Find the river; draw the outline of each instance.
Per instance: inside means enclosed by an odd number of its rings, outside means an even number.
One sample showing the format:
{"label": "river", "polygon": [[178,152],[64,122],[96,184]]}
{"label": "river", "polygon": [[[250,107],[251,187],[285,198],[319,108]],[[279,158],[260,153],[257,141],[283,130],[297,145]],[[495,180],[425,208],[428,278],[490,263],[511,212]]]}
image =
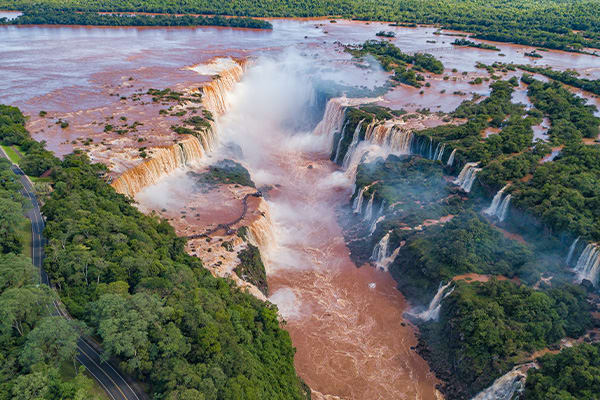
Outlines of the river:
{"label": "river", "polygon": [[[92,122],[121,110],[119,97],[153,88],[198,86],[208,79],[185,67],[219,57],[257,58],[229,97],[230,108],[217,122],[222,143],[235,142],[245,154],[240,158],[258,185],[274,187],[266,195],[271,216],[273,241],[263,253],[268,260],[269,299],[278,305],[296,349],[295,364],[299,375],[310,385],[316,399],[436,399],[436,380],[425,361],[411,348],[416,345],[415,328],[404,323],[403,314],[409,307],[389,274],[366,265],[359,269],[351,262],[338,221],[338,212],[349,200],[352,185],[329,159],[330,136],[313,134],[307,120],[315,118],[315,77],[349,85],[381,85],[383,73],[378,69],[363,70],[355,67],[335,42],[356,43],[372,38],[382,29],[396,31],[395,44],[405,51],[429,50],[441,59],[455,81],[432,76],[432,87],[420,94],[417,89],[400,86],[380,99],[380,104],[411,109],[426,107],[449,112],[467,97],[450,94],[455,90],[489,94],[487,83],[474,88],[467,80],[484,72],[475,68],[476,61],[487,63],[495,61],[523,63],[531,62],[522,54],[532,48],[499,43],[503,56],[491,51],[450,46],[455,37],[434,34],[434,27],[389,27],[385,24],[344,21],[275,19],[273,32],[224,28],[116,28],[33,26],[27,27],[1,26],[0,70],[6,78],[0,81],[0,102],[20,106],[31,117],[29,125],[36,140],[47,140],[51,149],[62,155],[81,145],[72,142],[84,136],[103,135],[101,127]],[[561,69],[575,68],[585,77],[599,79],[600,71],[596,57],[551,51],[536,63]],[[148,130],[147,135],[161,135],[160,130],[168,130],[169,122],[157,123],[158,109],[152,109],[152,117],[139,108],[126,111],[158,130]],[[36,116],[41,109],[56,117],[68,114],[73,126],[62,130]],[[212,157],[219,158],[219,148]]]}

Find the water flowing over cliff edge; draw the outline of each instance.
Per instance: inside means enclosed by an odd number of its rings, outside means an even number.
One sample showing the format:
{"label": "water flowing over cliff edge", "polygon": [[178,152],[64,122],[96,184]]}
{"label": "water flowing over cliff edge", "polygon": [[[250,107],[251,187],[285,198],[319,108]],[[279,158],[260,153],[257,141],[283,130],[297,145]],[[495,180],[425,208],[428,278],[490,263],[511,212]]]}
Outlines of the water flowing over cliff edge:
{"label": "water flowing over cliff edge", "polygon": [[[218,140],[215,128],[214,121],[210,121],[210,126],[197,135],[185,135],[185,138],[172,145],[155,148],[151,157],[124,172],[111,183],[117,192],[133,197],[145,187],[157,183],[161,177],[181,168],[195,164],[209,151],[213,148]],[[220,116],[226,111],[228,102],[227,96],[236,83],[240,81],[247,62],[228,59],[224,60],[231,60],[227,62],[217,59],[210,64],[189,68],[203,74],[212,74],[214,79],[201,87],[202,95],[202,106],[216,117]]]}

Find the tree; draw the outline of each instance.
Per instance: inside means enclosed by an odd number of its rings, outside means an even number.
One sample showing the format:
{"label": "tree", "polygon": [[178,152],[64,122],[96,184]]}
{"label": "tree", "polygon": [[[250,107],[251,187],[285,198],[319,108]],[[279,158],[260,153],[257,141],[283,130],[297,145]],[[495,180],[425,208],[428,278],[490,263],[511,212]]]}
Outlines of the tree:
{"label": "tree", "polygon": [[54,299],[54,295],[47,286],[27,286],[20,288],[12,288],[5,291],[0,295],[0,334],[10,336],[16,333],[20,336],[26,335],[30,330],[34,328],[41,316],[47,313],[51,304]]}
{"label": "tree", "polygon": [[4,198],[0,198],[0,214],[3,218],[0,218],[0,253],[20,253],[23,247],[17,232],[16,227],[21,225],[24,217],[21,205],[11,200]]}
{"label": "tree", "polygon": [[33,365],[41,362],[58,367],[64,361],[71,360],[75,365],[75,358],[77,350],[77,342],[82,332],[86,330],[85,324],[79,321],[71,320],[58,316],[50,316],[42,319],[32,331],[27,336],[25,345],[21,353],[20,360],[22,365],[27,368],[31,368]]}
{"label": "tree", "polygon": [[4,255],[0,255],[0,293],[1,293],[10,288],[20,288],[32,282],[36,273],[36,271],[30,259],[24,256],[11,254]]}

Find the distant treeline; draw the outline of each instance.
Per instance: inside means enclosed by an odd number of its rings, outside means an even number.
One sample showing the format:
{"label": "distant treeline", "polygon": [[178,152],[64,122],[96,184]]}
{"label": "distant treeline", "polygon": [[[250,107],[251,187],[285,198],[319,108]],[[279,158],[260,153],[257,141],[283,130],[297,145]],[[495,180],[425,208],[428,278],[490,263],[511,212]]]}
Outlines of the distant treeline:
{"label": "distant treeline", "polygon": [[26,10],[23,15],[11,20],[5,19],[0,19],[0,23],[20,25],[46,24],[57,25],[86,25],[109,26],[219,26],[241,28],[272,29],[272,25],[267,21],[259,20],[246,17],[200,16],[184,15],[180,16],[170,15],[101,14],[94,12],[59,11],[51,9]]}
{"label": "distant treeline", "polygon": [[303,17],[338,16],[363,20],[394,22],[399,25],[419,23],[439,25],[448,28],[473,32],[476,38],[505,42],[509,42],[570,51],[581,51],[585,48],[600,48],[600,0],[583,0],[574,2],[557,0],[518,0],[514,1],[490,0],[485,2],[474,0],[452,0],[441,2],[434,0],[381,0],[377,1],[351,0],[307,0],[303,1],[279,0],[241,0],[233,2],[206,0],[191,0],[183,2],[171,0],[152,0],[146,1],[122,0],[0,0],[0,9],[24,10],[33,7],[45,6],[65,10],[78,11],[151,12],[155,13],[204,14],[263,17]]}

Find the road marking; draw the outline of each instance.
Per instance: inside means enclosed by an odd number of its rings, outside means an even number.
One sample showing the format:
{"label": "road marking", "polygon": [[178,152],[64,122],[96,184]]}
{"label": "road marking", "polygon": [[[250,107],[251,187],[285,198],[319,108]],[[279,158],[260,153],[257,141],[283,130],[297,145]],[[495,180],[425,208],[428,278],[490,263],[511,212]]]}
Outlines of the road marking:
{"label": "road marking", "polygon": [[[109,362],[104,362],[123,382],[132,393],[135,397],[135,398],[139,400],[139,398],[136,393],[131,387],[125,379],[119,372],[115,370]],[[88,343],[85,339],[86,338],[82,338],[82,342],[96,355],[100,358],[100,353],[97,352],[95,348]]]}
{"label": "road marking", "polygon": [[108,395],[114,400],[117,400],[107,387],[104,384],[89,368],[85,367],[85,365],[79,358],[81,358],[79,355],[77,358],[78,360],[85,368],[96,380],[103,388]]}
{"label": "road marking", "polygon": [[[31,226],[32,232],[32,250],[31,254],[32,262],[35,266],[39,268],[39,279],[41,284],[46,284],[53,290],[48,277],[44,283],[44,273],[42,263],[43,241],[43,234],[44,223],[37,199],[34,193],[33,183],[29,180],[28,176],[24,173],[18,165],[13,163],[12,166],[14,168],[13,172],[17,175],[26,195],[30,199],[32,206],[32,222]],[[129,399],[121,389],[121,388],[103,368],[95,362],[92,358],[78,343],[78,350],[92,363],[113,383],[124,399]],[[109,367],[114,373],[119,381],[119,378],[131,392],[136,399],[140,400],[137,394],[131,387],[122,375],[108,362],[101,362]],[[67,319],[71,319],[70,315],[63,311],[58,300],[54,300],[53,305],[58,315]],[[104,384],[87,366],[86,369],[100,384],[113,400],[117,400],[114,396]],[[81,336],[81,341],[89,348],[92,353],[100,359],[100,354]],[[0,152],[7,160],[8,158],[3,149],[0,146]],[[85,364],[78,359],[78,360],[85,368]],[[35,232],[37,227],[39,232]]]}
{"label": "road marking", "polygon": [[[93,360],[89,354],[84,351],[82,347],[78,345],[78,349],[89,358],[92,363],[97,366],[99,370],[103,372],[106,377],[114,384],[117,389],[126,400],[128,398],[121,389],[119,385],[110,377],[110,375],[105,372],[104,369]],[[85,342],[83,339],[81,340]]]}

